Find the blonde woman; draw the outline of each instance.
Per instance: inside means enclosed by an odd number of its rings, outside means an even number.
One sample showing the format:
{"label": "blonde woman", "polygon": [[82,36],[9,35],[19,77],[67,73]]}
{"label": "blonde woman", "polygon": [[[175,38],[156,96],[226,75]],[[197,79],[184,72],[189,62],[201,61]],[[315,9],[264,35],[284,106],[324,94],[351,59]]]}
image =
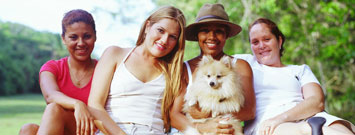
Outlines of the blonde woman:
{"label": "blonde woman", "polygon": [[103,125],[109,134],[131,134],[160,135],[164,135],[164,125],[169,128],[169,106],[172,105],[173,99],[172,95],[178,93],[181,88],[181,83],[183,56],[185,42],[184,37],[185,17],[179,9],[171,6],[166,6],[159,9],[147,18],[142,27],[135,47],[131,48],[109,47],[100,59],[95,72],[91,91],[88,103],[90,111],[96,119],[102,121]]}

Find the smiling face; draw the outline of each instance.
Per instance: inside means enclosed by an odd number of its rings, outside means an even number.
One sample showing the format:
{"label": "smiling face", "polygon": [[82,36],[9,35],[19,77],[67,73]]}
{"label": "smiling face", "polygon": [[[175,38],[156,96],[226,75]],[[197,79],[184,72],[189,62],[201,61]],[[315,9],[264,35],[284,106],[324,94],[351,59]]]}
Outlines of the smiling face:
{"label": "smiling face", "polygon": [[146,39],[144,42],[150,53],[154,56],[159,58],[164,56],[170,53],[174,48],[178,42],[179,37],[180,33],[180,26],[176,21],[172,19],[164,18],[153,24],[150,24],[149,20],[146,29]]}
{"label": "smiling face", "polygon": [[77,60],[82,61],[83,61],[87,60],[91,58],[90,56],[93,50],[95,41],[96,41],[96,35],[92,26],[87,24],[83,22],[76,22],[74,23],[66,26],[65,28],[66,32],[65,33],[62,37],[63,42],[66,46],[70,54],[70,57]]}
{"label": "smiling face", "polygon": [[265,65],[277,67],[281,67],[282,65],[280,58],[280,49],[282,45],[282,40],[280,36],[278,40],[273,33],[272,35],[270,30],[267,26],[267,25],[263,23],[259,23],[252,26],[249,33],[250,38],[251,48],[255,57],[256,57],[258,62]]}
{"label": "smiling face", "polygon": [[214,57],[222,53],[223,53],[223,48],[227,39],[227,37],[226,26],[219,24],[208,24],[204,25],[199,28],[198,37],[198,42],[201,50],[204,55],[210,55]]}

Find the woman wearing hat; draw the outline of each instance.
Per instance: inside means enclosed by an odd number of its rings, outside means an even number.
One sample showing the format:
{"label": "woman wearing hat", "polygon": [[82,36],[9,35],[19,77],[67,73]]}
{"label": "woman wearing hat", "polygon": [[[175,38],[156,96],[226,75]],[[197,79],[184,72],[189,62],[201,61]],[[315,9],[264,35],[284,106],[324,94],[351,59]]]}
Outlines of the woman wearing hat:
{"label": "woman wearing hat", "polygon": [[[211,55],[214,59],[218,60],[226,55],[223,51],[224,46],[227,39],[236,35],[242,30],[240,26],[229,21],[229,17],[225,11],[223,5],[219,4],[205,4],[200,10],[197,16],[195,23],[189,25],[186,29],[186,39],[192,41],[198,41],[200,48],[200,55],[192,59],[185,62],[186,67],[185,71],[186,79],[186,83],[192,84],[192,75],[203,55]],[[186,90],[184,90],[181,94],[176,97],[174,104],[170,112],[171,125],[181,131],[185,131],[190,127],[194,127],[202,133],[208,132],[209,133],[232,134],[233,130],[229,124],[220,124],[218,118],[205,124],[199,123],[190,123],[181,110],[185,101],[183,101]],[[254,118],[255,114],[255,97],[253,87],[253,76],[252,71],[249,65],[245,60],[235,59],[236,71],[241,75],[241,82],[244,94],[246,100],[243,107],[235,116],[242,121],[250,120]],[[211,112],[201,112],[196,106],[195,109],[190,110],[193,117],[197,118],[208,117]]]}

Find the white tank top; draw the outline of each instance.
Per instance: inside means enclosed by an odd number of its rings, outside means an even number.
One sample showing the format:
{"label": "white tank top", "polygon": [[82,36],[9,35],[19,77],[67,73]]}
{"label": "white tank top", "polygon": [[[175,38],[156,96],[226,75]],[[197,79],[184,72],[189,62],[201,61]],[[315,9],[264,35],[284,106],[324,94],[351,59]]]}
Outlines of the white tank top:
{"label": "white tank top", "polygon": [[108,113],[111,117],[116,123],[133,123],[150,126],[150,128],[164,132],[164,124],[162,118],[161,109],[161,105],[164,89],[165,91],[165,79],[163,74],[153,80],[145,83],[136,78],[126,67],[125,62],[126,60],[134,49],[134,47],[126,56],[117,68],[113,76],[108,97],[106,103],[105,108]]}

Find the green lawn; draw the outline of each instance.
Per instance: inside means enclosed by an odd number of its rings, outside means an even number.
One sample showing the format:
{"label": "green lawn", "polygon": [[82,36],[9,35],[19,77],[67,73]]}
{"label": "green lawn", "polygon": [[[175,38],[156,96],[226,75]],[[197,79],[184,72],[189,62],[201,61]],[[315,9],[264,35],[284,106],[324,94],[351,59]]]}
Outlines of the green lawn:
{"label": "green lawn", "polygon": [[18,134],[19,130],[23,124],[28,123],[35,123],[39,124],[46,104],[41,94],[28,94],[26,95],[9,96],[3,97],[5,96],[0,96],[0,135],[14,135]]}

